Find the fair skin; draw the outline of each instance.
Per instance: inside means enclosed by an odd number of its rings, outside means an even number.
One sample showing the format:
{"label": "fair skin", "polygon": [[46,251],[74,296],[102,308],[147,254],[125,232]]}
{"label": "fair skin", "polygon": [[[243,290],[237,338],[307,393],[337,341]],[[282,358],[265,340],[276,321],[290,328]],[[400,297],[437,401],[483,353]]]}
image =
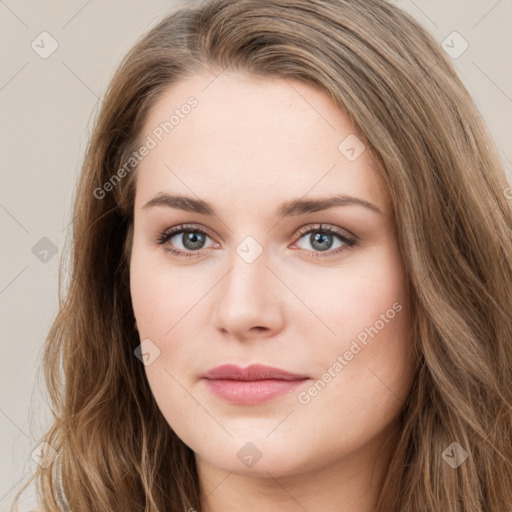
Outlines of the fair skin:
{"label": "fair skin", "polygon": [[[200,74],[170,87],[150,111],[140,138],[144,140],[192,95],[199,103],[146,156],[137,170],[130,280],[133,308],[141,341],[148,338],[161,352],[145,369],[154,396],[168,424],[195,454],[200,481],[203,512],[304,511],[373,512],[391,452],[400,434],[397,419],[414,379],[414,363],[405,279],[388,193],[368,149],[351,162],[337,146],[349,135],[358,133],[326,93],[298,81],[274,80],[224,73],[217,77]],[[296,390],[258,404],[234,404],[212,393],[201,376],[209,369],[228,362],[244,368],[255,362],[308,376]],[[280,218],[276,211],[285,201],[323,198],[341,193],[369,202],[381,211],[351,203]],[[207,201],[216,216],[164,206],[142,207],[161,192]],[[154,241],[165,231],[182,223],[205,230],[208,235],[190,242],[183,234],[175,234],[161,246]],[[256,446],[261,458],[251,467],[236,455],[249,442]],[[321,236],[320,224],[357,240],[353,247],[329,233],[315,244],[314,235]],[[250,253],[261,249],[261,254],[250,263],[236,252],[239,245]],[[350,354],[352,343],[371,328],[373,335]],[[192,254],[190,258],[171,254],[166,248]],[[324,387],[315,393],[313,383],[323,379]],[[246,236],[256,240],[245,246]]]}

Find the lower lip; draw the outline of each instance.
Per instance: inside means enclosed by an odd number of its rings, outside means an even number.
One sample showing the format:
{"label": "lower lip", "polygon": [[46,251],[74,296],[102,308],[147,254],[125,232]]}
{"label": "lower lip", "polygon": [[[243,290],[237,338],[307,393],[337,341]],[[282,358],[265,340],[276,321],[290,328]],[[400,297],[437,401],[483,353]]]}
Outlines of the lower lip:
{"label": "lower lip", "polygon": [[308,379],[296,380],[281,380],[273,379],[252,381],[226,380],[219,379],[217,380],[205,379],[207,385],[212,392],[218,396],[234,404],[247,405],[253,405],[265,402],[277,397],[294,391]]}

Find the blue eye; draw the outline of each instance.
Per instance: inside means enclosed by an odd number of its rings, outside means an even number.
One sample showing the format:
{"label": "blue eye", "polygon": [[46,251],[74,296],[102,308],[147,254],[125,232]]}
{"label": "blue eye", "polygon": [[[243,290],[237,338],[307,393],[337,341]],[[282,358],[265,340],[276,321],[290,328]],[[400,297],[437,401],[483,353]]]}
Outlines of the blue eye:
{"label": "blue eye", "polygon": [[[157,239],[157,243],[163,245],[171,241],[171,238],[178,237],[178,239],[184,247],[184,249],[177,249],[170,247],[165,249],[173,254],[187,257],[200,255],[199,250],[203,249],[205,239],[209,237],[205,231],[196,227],[180,225],[165,231]],[[181,238],[177,236],[181,234]]]}
{"label": "blue eye", "polygon": [[[309,235],[307,239],[313,250],[314,254],[310,255],[313,257],[324,257],[324,255],[319,253],[326,253],[325,256],[331,256],[339,253],[354,246],[356,242],[354,238],[348,236],[337,229],[327,226],[320,225],[314,228],[306,227],[299,231],[299,240]],[[331,250],[336,238],[341,244],[333,250]]]}
{"label": "blue eye", "polygon": [[[179,256],[189,257],[194,256],[201,256],[206,240],[211,237],[205,231],[193,225],[179,225],[165,231],[158,236],[156,242],[161,245],[166,245],[166,250],[172,254]],[[315,258],[335,255],[345,250],[352,248],[356,243],[355,239],[334,228],[320,224],[314,227],[308,226],[299,231],[299,240],[309,235],[308,240],[313,250],[305,249],[312,254],[307,255]],[[175,243],[169,244],[175,236],[177,239],[177,243],[181,243],[182,247],[174,248]],[[332,246],[337,239],[339,245],[332,251]]]}

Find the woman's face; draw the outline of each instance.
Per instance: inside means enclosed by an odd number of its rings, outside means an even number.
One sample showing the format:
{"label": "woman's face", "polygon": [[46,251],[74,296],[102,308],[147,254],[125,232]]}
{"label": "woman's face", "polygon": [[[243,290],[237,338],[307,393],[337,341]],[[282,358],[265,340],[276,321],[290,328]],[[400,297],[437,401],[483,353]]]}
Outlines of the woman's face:
{"label": "woman's face", "polygon": [[[255,79],[244,75],[224,74],[217,76],[196,76],[170,88],[149,113],[141,139],[146,146],[137,174],[133,243],[130,267],[131,292],[147,377],[156,400],[169,425],[195,453],[198,463],[241,474],[284,476],[350,462],[355,469],[375,457],[384,439],[396,430],[396,419],[411,388],[414,364],[404,276],[386,186],[350,121],[325,93],[298,81]],[[205,374],[222,365],[275,367],[295,375],[288,380],[278,373],[233,374],[222,370],[206,379]],[[176,231],[158,243],[159,237],[185,224],[189,233]]]}

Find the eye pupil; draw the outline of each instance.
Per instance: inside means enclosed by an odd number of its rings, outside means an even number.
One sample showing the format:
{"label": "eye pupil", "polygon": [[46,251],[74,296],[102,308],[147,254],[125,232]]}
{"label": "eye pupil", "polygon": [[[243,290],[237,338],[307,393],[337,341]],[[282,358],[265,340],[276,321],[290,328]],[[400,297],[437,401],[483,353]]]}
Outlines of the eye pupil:
{"label": "eye pupil", "polygon": [[[311,234],[310,239],[311,245],[321,251],[328,250],[332,245],[332,235],[325,233],[319,232],[315,232],[317,233]],[[316,245],[318,241],[319,245]],[[326,243],[326,239],[328,240]]]}
{"label": "eye pupil", "polygon": [[183,245],[187,248],[191,250],[196,249],[200,249],[204,243],[204,236],[202,233],[194,232],[184,232],[182,238]]}

